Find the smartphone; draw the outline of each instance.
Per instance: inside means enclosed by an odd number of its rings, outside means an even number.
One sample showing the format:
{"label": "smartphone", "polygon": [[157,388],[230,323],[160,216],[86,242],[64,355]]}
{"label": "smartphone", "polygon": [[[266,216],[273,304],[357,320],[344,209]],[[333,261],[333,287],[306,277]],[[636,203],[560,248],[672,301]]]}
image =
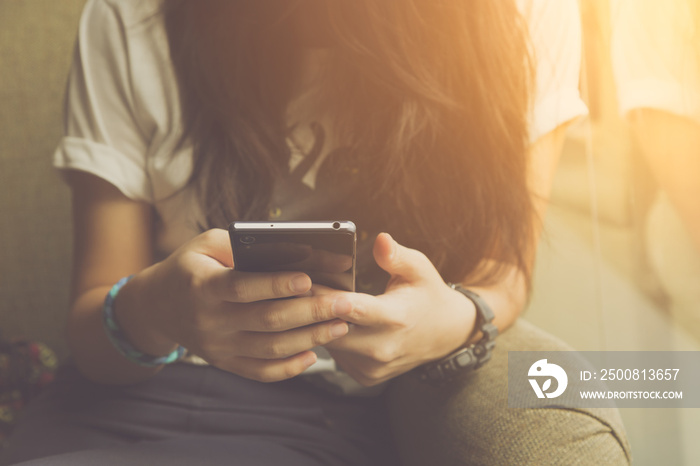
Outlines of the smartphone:
{"label": "smartphone", "polygon": [[234,222],[229,225],[229,232],[233,255],[235,270],[250,272],[296,271],[306,273],[314,284],[321,284],[338,290],[355,291],[356,247],[356,225],[350,221],[312,221],[308,222]]}

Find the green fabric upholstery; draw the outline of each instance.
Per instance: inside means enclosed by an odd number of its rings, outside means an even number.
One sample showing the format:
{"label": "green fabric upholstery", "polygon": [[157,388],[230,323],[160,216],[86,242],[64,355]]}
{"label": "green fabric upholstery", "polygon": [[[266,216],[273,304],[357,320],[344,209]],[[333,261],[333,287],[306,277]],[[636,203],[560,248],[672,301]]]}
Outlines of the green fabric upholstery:
{"label": "green fabric upholstery", "polygon": [[46,343],[62,357],[66,354],[62,329],[68,300],[71,250],[70,244],[69,191],[53,172],[48,160],[61,134],[62,98],[79,16],[84,0],[2,0],[0,4],[0,309],[0,332],[8,336],[21,336]]}
{"label": "green fabric upholstery", "polygon": [[617,465],[629,464],[632,457],[618,410],[608,409],[569,410],[565,409],[512,409],[507,407],[508,383],[507,375],[508,351],[571,351],[569,346],[524,320],[520,320],[499,338],[491,361],[460,383],[454,383],[444,388],[423,384],[409,373],[394,382],[387,394],[393,429],[405,466],[474,464],[479,465],[587,465],[594,464]]}

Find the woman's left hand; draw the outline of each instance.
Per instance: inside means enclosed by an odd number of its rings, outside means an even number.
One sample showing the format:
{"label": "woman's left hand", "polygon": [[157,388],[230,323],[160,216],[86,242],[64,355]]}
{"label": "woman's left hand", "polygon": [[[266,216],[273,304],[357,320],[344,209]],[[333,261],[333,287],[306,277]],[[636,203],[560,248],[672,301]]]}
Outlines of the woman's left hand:
{"label": "woman's left hand", "polygon": [[[472,302],[463,295],[446,285],[435,267],[423,253],[400,245],[387,234],[382,232],[377,238],[374,247],[374,257],[378,265],[390,274],[391,278],[384,294],[378,296],[356,293],[343,293],[347,301],[346,312],[338,317],[355,324],[346,336],[326,345],[338,364],[350,375],[365,386],[375,385],[402,374],[418,366],[445,356],[464,344],[472,333],[475,325],[476,311]],[[327,289],[317,293],[328,293]]]}

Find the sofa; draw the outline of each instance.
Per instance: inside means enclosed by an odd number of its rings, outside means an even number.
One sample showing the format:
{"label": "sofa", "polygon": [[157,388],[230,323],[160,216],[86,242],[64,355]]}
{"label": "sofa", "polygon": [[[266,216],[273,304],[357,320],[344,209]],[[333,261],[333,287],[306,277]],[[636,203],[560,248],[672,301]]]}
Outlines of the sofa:
{"label": "sofa", "polygon": [[[69,356],[62,332],[68,304],[71,267],[71,248],[70,192],[50,167],[50,156],[61,134],[62,98],[79,16],[84,0],[6,0],[0,3],[0,214],[0,334],[8,338],[19,336],[48,345],[62,361]],[[405,465],[501,464],[629,464],[631,455],[618,411],[602,409],[575,410],[563,409],[531,410],[509,410],[504,406],[507,395],[507,350],[567,350],[569,346],[522,320],[499,338],[493,360],[463,383],[445,387],[427,386],[408,374],[393,382],[386,393],[398,447]]]}

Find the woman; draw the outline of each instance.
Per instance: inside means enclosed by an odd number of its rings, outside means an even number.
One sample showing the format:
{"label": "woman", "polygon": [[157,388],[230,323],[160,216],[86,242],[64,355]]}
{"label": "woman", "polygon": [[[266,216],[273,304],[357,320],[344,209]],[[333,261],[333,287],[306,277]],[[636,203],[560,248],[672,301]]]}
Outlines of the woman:
{"label": "woman", "polygon": [[[446,283],[460,283],[479,294],[496,315],[495,324],[502,330],[511,325],[525,304],[537,232],[566,123],[586,111],[577,94],[579,43],[575,2],[532,2],[519,7],[510,2],[413,1],[161,1],[91,0],[86,6],[68,92],[67,133],[54,158],[73,190],[76,237],[73,300],[67,331],[74,362],[29,413],[6,458],[6,463],[45,457],[68,464],[147,462],[274,464],[390,464],[391,447],[384,435],[380,398],[337,396],[320,383],[355,394],[446,356],[478,339],[477,305]],[[347,293],[314,287],[307,276],[298,273],[244,274],[233,269],[228,236],[221,228],[234,219],[354,219],[361,231],[359,287],[370,293]],[[210,364],[137,364],[179,354],[179,347],[188,349],[185,361]],[[113,312],[122,340],[114,343],[103,327],[104,312]],[[334,359],[322,361],[311,349],[323,345]],[[27,435],[50,439],[36,446]]]}

